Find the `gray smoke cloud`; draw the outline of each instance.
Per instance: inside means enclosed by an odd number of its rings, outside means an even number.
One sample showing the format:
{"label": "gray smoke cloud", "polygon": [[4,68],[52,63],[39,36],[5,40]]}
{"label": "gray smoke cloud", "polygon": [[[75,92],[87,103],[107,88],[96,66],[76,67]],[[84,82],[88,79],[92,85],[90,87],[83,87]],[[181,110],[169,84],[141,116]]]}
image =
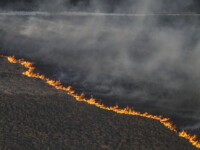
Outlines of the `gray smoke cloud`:
{"label": "gray smoke cloud", "polygon": [[[191,129],[192,127],[199,128],[200,117],[200,95],[199,91],[200,87],[200,72],[199,68],[200,62],[200,45],[198,32],[199,30],[199,24],[198,17],[188,16],[183,16],[177,17],[150,15],[152,16],[121,16],[91,15],[81,16],[81,13],[71,17],[68,15],[53,15],[49,14],[40,16],[38,15],[19,16],[0,15],[0,48],[5,52],[24,56],[47,63],[55,64],[58,68],[56,74],[56,78],[78,84],[84,87],[92,89],[93,95],[98,95],[117,98],[117,101],[128,104],[138,104],[146,106],[145,104],[150,104],[144,111],[148,110],[155,111],[190,119],[195,118],[195,122],[187,122],[187,129]],[[122,3],[111,8],[106,2],[98,1],[91,1],[87,7],[81,1],[75,6],[70,6],[69,1],[57,0],[59,1],[43,2],[39,5],[37,10],[41,12],[47,11],[55,14],[59,10],[66,13],[70,11],[78,11],[93,12],[97,13],[102,12],[106,13],[111,9],[113,14],[125,13],[146,14],[154,14],[161,10],[167,4],[155,0],[147,1],[141,1]],[[172,10],[177,7],[186,8],[193,3],[190,1],[177,1]],[[65,6],[68,2],[69,8]]]}

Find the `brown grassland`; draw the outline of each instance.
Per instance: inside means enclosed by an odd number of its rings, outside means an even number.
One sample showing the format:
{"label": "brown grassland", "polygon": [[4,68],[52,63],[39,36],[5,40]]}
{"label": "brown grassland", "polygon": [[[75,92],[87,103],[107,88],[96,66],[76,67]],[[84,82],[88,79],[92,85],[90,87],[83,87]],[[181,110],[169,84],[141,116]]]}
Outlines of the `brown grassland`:
{"label": "brown grassland", "polygon": [[109,111],[100,109],[94,106],[89,105],[83,102],[78,102],[64,92],[57,90],[38,79],[29,78],[20,74],[26,69],[17,64],[10,64],[6,59],[0,58],[0,150],[191,150],[196,149],[186,140],[177,136],[176,134],[163,126],[160,122],[142,117],[119,114]]}

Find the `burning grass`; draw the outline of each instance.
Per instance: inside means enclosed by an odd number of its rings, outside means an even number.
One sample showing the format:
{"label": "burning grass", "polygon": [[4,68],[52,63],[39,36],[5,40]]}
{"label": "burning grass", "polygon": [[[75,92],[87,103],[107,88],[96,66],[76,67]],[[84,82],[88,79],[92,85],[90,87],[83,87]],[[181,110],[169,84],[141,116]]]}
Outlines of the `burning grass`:
{"label": "burning grass", "polygon": [[[67,92],[67,94],[72,96],[73,97],[78,101],[84,102],[88,104],[93,105],[103,110],[107,110],[112,111],[119,114],[124,114],[131,117],[131,115],[139,116],[152,119],[158,121],[166,127],[170,129],[172,131],[185,139],[187,139],[191,144],[197,148],[200,148],[200,144],[198,140],[197,142],[196,136],[192,136],[185,132],[186,131],[178,132],[174,126],[170,121],[169,118],[165,118],[161,116],[155,116],[147,113],[143,113],[137,112],[128,108],[122,109],[117,106],[113,107],[108,107],[98,102],[93,98],[90,98],[88,99],[84,97],[84,94],[78,95],[73,89],[72,91],[72,87],[63,87],[60,81],[55,81],[45,77],[44,75],[41,75],[37,73],[34,73],[35,67],[34,69],[33,63],[26,61],[25,61],[22,59],[16,59],[13,57],[7,56],[9,57],[6,57],[10,63],[18,63],[28,69],[24,73],[23,71],[23,75],[34,78],[36,78],[40,79],[44,81],[49,85],[50,85],[59,90],[61,90]],[[102,146],[106,149],[107,146]]]}

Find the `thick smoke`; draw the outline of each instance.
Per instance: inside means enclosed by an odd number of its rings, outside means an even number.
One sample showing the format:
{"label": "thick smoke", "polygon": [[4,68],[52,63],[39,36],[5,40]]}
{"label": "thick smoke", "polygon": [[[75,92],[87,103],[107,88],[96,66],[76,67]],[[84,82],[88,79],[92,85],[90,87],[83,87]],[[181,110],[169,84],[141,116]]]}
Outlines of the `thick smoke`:
{"label": "thick smoke", "polygon": [[[146,107],[144,111],[160,112],[164,114],[177,116],[190,120],[194,119],[195,121],[186,123],[187,129],[191,127],[199,128],[200,117],[200,72],[199,68],[200,62],[200,45],[198,32],[199,30],[199,24],[198,17],[189,16],[172,17],[168,16],[143,16],[139,17],[121,16],[75,16],[61,16],[57,15],[35,16],[12,16],[0,15],[0,43],[1,51],[12,53],[53,64],[57,66],[56,78],[73,83],[79,84],[84,88],[92,89],[92,94],[104,97],[111,97],[116,98],[117,103],[138,104],[142,107]],[[155,14],[166,13],[179,13],[183,14],[183,10],[187,10],[186,13],[192,13],[187,9],[195,4],[191,1],[177,1],[170,10],[166,8],[166,2],[159,1],[155,0],[118,2],[112,5],[105,1],[92,1],[85,3],[82,1],[71,3],[73,2],[60,0],[56,1],[52,1],[37,3],[37,10],[55,13],[59,11],[67,11],[117,13]],[[6,10],[10,10],[7,5]],[[181,11],[177,11],[178,6]]]}

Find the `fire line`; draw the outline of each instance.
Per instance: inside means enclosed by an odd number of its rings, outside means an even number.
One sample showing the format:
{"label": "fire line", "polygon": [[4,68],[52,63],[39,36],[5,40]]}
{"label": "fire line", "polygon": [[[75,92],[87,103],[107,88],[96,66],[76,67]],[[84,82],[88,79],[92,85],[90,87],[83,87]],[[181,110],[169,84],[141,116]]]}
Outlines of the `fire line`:
{"label": "fire line", "polygon": [[28,77],[41,79],[42,80],[48,84],[59,90],[62,90],[67,92],[67,94],[73,97],[78,101],[87,103],[88,104],[93,105],[99,108],[106,110],[112,111],[119,114],[133,115],[138,116],[144,117],[156,120],[158,121],[165,126],[165,127],[174,132],[180,137],[184,138],[185,139],[195,147],[200,149],[200,140],[199,142],[196,135],[191,135],[185,131],[178,131],[171,121],[170,122],[170,118],[166,118],[162,116],[152,115],[146,112],[144,113],[138,112],[128,107],[126,108],[120,108],[117,106],[118,105],[109,107],[99,102],[94,98],[93,97],[89,98],[85,98],[85,96],[82,92],[82,94],[77,94],[76,91],[73,90],[71,86],[66,87],[62,85],[63,84],[59,81],[56,81],[46,77],[44,75],[37,73],[33,72],[35,71],[34,63],[27,61],[26,61],[23,59],[17,59],[13,56],[4,56],[0,55],[0,57],[6,58],[10,63],[17,63],[25,67],[27,70],[24,72],[22,74]]}

